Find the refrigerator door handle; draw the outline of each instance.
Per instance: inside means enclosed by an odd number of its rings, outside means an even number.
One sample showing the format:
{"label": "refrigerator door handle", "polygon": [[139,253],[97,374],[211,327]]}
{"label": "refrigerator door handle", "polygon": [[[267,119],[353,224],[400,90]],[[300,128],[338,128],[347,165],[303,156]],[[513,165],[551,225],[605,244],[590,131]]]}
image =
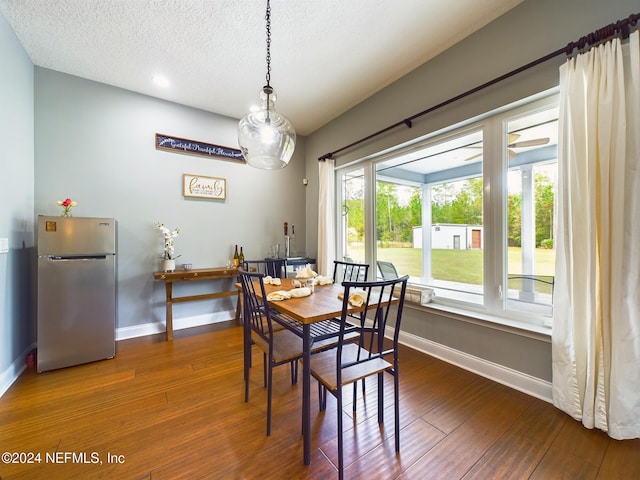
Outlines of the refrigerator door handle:
{"label": "refrigerator door handle", "polygon": [[104,260],[108,257],[105,253],[100,255],[83,255],[69,256],[49,255],[47,256],[48,260],[53,261],[66,261],[89,260]]}

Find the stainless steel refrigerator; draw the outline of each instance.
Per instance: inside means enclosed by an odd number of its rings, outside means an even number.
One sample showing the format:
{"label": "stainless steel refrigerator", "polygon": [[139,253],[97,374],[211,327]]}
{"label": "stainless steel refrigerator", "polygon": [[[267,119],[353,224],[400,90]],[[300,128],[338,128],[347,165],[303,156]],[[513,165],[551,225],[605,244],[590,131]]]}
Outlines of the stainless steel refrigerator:
{"label": "stainless steel refrigerator", "polygon": [[116,221],[112,218],[38,216],[37,236],[37,370],[41,372],[90,362],[115,357],[116,287]]}

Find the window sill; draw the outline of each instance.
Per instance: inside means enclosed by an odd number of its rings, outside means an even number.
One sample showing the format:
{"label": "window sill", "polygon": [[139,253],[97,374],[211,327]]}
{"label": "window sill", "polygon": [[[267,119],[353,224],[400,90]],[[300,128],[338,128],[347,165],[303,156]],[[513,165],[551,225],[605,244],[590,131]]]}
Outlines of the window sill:
{"label": "window sill", "polygon": [[509,319],[457,307],[432,302],[425,304],[420,304],[421,291],[422,289],[414,287],[408,286],[405,301],[405,306],[412,309],[431,313],[461,321],[483,326],[551,343],[552,327],[538,325],[515,319]]}

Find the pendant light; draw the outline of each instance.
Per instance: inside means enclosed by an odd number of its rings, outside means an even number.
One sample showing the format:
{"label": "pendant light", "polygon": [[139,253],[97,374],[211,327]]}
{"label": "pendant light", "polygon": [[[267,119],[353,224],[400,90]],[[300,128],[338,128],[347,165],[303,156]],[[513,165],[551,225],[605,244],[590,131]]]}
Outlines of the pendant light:
{"label": "pendant light", "polygon": [[267,0],[266,18],[266,62],[267,66],[266,77],[266,85],[260,90],[260,109],[247,115],[240,120],[238,127],[238,142],[243,156],[249,165],[262,169],[270,170],[283,168],[287,166],[293,154],[296,140],[295,130],[290,121],[283,115],[275,110],[276,94],[270,84],[271,62],[270,48],[271,44],[271,15],[270,0]]}

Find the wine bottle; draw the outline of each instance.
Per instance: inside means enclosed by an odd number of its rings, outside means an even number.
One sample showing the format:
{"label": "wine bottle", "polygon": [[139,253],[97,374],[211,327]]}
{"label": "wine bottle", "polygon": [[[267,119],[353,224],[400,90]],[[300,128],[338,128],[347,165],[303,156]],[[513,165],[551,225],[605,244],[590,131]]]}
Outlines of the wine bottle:
{"label": "wine bottle", "polygon": [[238,245],[236,243],[235,248],[235,250],[233,258],[233,263],[234,267],[239,267],[240,262],[239,257],[238,249]]}
{"label": "wine bottle", "polygon": [[245,259],[243,251],[243,247],[241,245],[240,249],[239,258],[239,266],[243,267],[244,265],[244,261]]}

